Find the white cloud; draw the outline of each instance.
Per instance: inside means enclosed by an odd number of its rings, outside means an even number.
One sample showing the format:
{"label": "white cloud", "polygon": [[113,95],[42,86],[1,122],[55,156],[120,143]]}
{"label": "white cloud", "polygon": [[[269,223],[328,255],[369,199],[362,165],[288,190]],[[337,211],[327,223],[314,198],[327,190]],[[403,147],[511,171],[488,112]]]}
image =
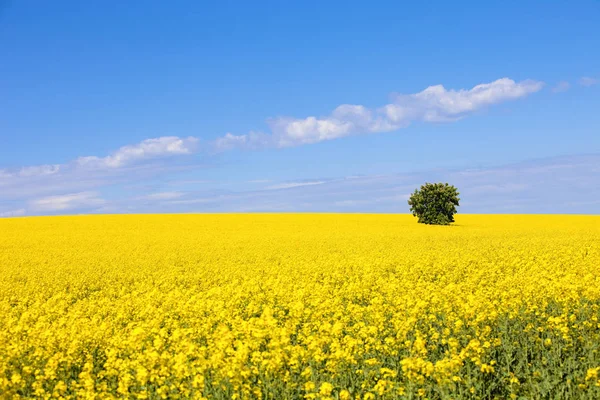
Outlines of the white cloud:
{"label": "white cloud", "polygon": [[271,181],[268,179],[254,179],[256,180],[251,180],[247,181],[247,183],[254,184],[267,183]]}
{"label": "white cloud", "polygon": [[244,135],[234,135],[230,133],[225,134],[224,136],[216,139],[213,143],[213,147],[218,151],[225,151],[237,148],[242,148],[255,149],[263,147],[269,147],[272,137],[268,135],[258,132],[251,132]]}
{"label": "white cloud", "polygon": [[266,188],[268,190],[273,190],[286,189],[304,186],[308,186],[319,185],[326,183],[325,181],[309,181],[305,182],[292,182],[273,185]]}
{"label": "white cloud", "polygon": [[186,185],[196,185],[214,183],[213,181],[209,180],[199,180],[190,179],[186,180],[174,180],[167,182],[166,183],[166,184],[171,186]]}
{"label": "white cloud", "polygon": [[579,79],[579,84],[586,87],[593,86],[599,83],[600,83],[600,80],[595,78],[589,77],[583,77]]}
{"label": "white cloud", "polygon": [[[414,122],[441,122],[454,121],[491,105],[523,97],[540,90],[543,86],[542,82],[528,81],[516,82],[506,77],[490,83],[478,85],[470,89],[452,90],[439,85],[429,87],[419,93],[394,96],[392,103],[373,109],[362,105],[341,104],[325,117],[308,117],[303,119],[280,117],[269,119],[270,133],[254,132],[237,136],[229,133],[213,142],[214,149],[225,150],[236,148],[256,149],[289,147],[335,139],[351,135],[392,131],[409,125]],[[10,209],[23,207],[29,213],[38,213],[75,210],[87,208],[97,210],[99,206],[112,206],[114,201],[107,203],[92,191],[104,186],[151,180],[157,175],[175,171],[177,167],[170,163],[173,159],[191,154],[198,150],[198,139],[194,137],[163,136],[144,140],[136,144],[123,146],[111,153],[77,158],[68,163],[27,166],[15,169],[0,169],[0,201],[11,201],[4,204]],[[187,188],[185,196],[177,191],[148,194],[146,206],[169,203],[178,204],[218,204],[233,200],[226,196],[236,198],[237,194],[213,198],[194,198]],[[295,195],[301,191],[281,190],[299,187],[306,187],[305,193],[330,190],[330,180],[315,180],[309,181],[287,182],[276,184],[258,181],[252,183],[264,183],[264,195],[285,197],[291,192]],[[167,185],[204,183],[208,181],[171,181]],[[143,190],[149,193],[160,189],[162,183]],[[355,200],[351,198],[341,197],[335,200]],[[312,200],[301,204],[319,204]],[[352,182],[362,182],[359,177]],[[22,205],[12,205],[18,200]],[[171,187],[176,190],[183,188]]]}
{"label": "white cloud", "polygon": [[[147,179],[151,176],[186,169],[185,165],[173,163],[173,158],[177,156],[187,156],[196,150],[198,139],[193,137],[182,138],[169,136],[147,139],[136,144],[124,146],[106,156],[96,156],[80,157],[63,164],[51,164],[27,166],[15,169],[0,169],[0,201],[4,199],[29,199],[56,194],[80,192],[107,185],[124,182],[130,182],[143,177]],[[169,157],[168,161],[163,159]]]}
{"label": "white cloud", "polygon": [[[441,85],[431,86],[416,94],[397,95],[392,103],[373,109],[360,105],[343,104],[334,109],[330,116],[319,118],[313,116],[302,119],[282,117],[272,118],[267,121],[272,133],[252,132],[237,136],[229,133],[213,142],[211,149],[222,151],[237,148],[256,149],[272,147],[279,148],[319,142],[356,134],[392,131],[407,126],[414,121],[442,122],[455,120],[490,105],[525,96],[541,89],[544,83],[532,81],[516,82],[505,77],[494,82],[478,85],[468,90],[448,90]],[[147,176],[157,170],[158,160],[168,157],[188,155],[197,150],[199,139],[195,137],[164,136],[144,140],[136,144],[124,146],[107,155],[79,157],[68,163],[27,166],[14,170],[0,170],[1,199],[32,198],[54,194],[84,191],[118,182],[130,181],[141,175]],[[270,189],[282,189],[300,186],[299,182],[275,185]],[[164,173],[166,167],[161,165],[160,172]],[[127,168],[127,175],[122,172],[122,168]],[[315,184],[302,182],[301,186]]]}
{"label": "white cloud", "polygon": [[149,200],[170,200],[182,197],[185,193],[181,192],[159,192],[157,193],[153,193],[145,196],[142,198]]}
{"label": "white cloud", "polygon": [[0,185],[3,185],[11,183],[17,183],[19,178],[21,179],[26,179],[30,178],[33,179],[41,177],[47,177],[59,173],[59,172],[63,166],[59,164],[51,164],[53,165],[48,165],[26,166],[12,172],[7,170],[0,170]]}
{"label": "white cloud", "polygon": [[276,182],[261,188],[243,186],[228,191],[210,189],[184,192],[182,196],[157,193],[181,193],[177,192],[150,192],[153,198],[143,201],[130,197],[113,198],[105,202],[94,192],[83,192],[39,198],[31,202],[23,201],[23,206],[12,200],[3,202],[0,190],[0,210],[27,209],[26,214],[121,212],[222,212],[245,211],[379,212],[386,213],[408,212],[407,197],[424,182],[450,182],[460,190],[461,204],[460,213],[518,212],[529,213],[581,213],[600,214],[599,204],[590,200],[600,198],[600,154],[535,160],[509,165],[472,169],[450,169],[438,168],[434,170],[414,171],[407,174],[353,176],[349,177],[316,178],[299,181]]}
{"label": "white cloud", "polygon": [[25,215],[26,211],[24,208],[22,208],[20,209],[8,211],[0,212],[0,218],[4,218],[21,216]]}
{"label": "white cloud", "polygon": [[50,196],[34,200],[30,202],[31,208],[36,211],[43,212],[63,211],[68,210],[81,208],[92,207],[103,205],[105,201],[98,197],[97,193],[93,192],[82,192],[55,196]]}
{"label": "white cloud", "polygon": [[[459,189],[461,201],[460,213],[489,213],[500,212],[537,213],[581,213],[596,214],[600,213],[599,203],[590,203],[590,199],[600,198],[600,154],[534,160],[508,165],[475,169],[458,170],[439,168],[434,170],[414,171],[408,174],[374,175],[307,180],[296,183],[323,182],[327,184],[297,186],[289,190],[272,190],[267,187],[260,190],[253,188],[246,190],[242,189],[224,194],[206,192],[188,193],[185,199],[148,204],[144,212],[219,212],[246,211],[349,212],[408,213],[407,197],[424,182],[449,182]],[[287,185],[295,181],[279,184]]]}
{"label": "white cloud", "polygon": [[448,122],[457,120],[469,114],[495,104],[524,97],[542,89],[544,83],[531,80],[516,82],[508,78],[502,78],[490,83],[480,84],[470,89],[450,90],[441,85],[431,86],[416,94],[396,95],[393,102],[376,109],[370,109],[361,105],[344,104],[337,107],[329,116],[323,117],[310,116],[302,119],[283,117],[272,118],[267,121],[271,130],[271,134],[253,132],[242,135],[234,135],[229,133],[213,142],[214,148],[221,151],[235,148],[288,147],[320,142],[357,134],[385,132],[396,130],[407,126],[416,121],[433,122]]}
{"label": "white cloud", "polygon": [[0,169],[0,184],[1,182],[7,180],[13,177],[13,174],[3,169]]}
{"label": "white cloud", "polygon": [[104,157],[92,156],[80,157],[69,163],[26,166],[16,170],[0,169],[0,185],[11,184],[19,186],[39,177],[53,177],[60,176],[65,180],[79,172],[84,172],[87,179],[91,177],[90,171],[108,171],[135,164],[143,161],[176,155],[187,155],[196,150],[198,139],[194,137],[181,138],[173,136],[166,136],[148,139],[136,144],[124,146],[109,155]]}
{"label": "white cloud", "polygon": [[569,82],[565,81],[560,81],[562,82],[558,82],[552,89],[553,92],[555,93],[559,93],[564,92],[570,89],[571,85]]}
{"label": "white cloud", "polygon": [[54,164],[52,165],[48,165],[30,166],[21,168],[18,175],[22,177],[40,176],[51,175],[59,172],[61,166],[58,164]]}
{"label": "white cloud", "polygon": [[468,113],[473,112],[488,106],[510,100],[517,99],[541,90],[544,84],[540,82],[529,80],[522,81],[518,83],[508,78],[502,78],[490,83],[478,85],[469,90],[447,90],[441,85],[431,86],[419,93],[412,95],[399,95],[395,102],[396,108],[409,111],[408,116],[416,116],[416,119],[431,122],[442,122],[451,121],[461,117]]}
{"label": "white cloud", "polygon": [[157,138],[147,139],[137,144],[133,145],[124,146],[106,157],[89,156],[85,157],[79,157],[76,161],[77,165],[88,168],[118,168],[137,161],[174,155],[181,155],[193,153],[197,145],[198,139],[194,137],[181,138],[174,136],[165,136]]}
{"label": "white cloud", "polygon": [[231,199],[235,197],[234,195],[217,195],[215,196],[207,197],[190,199],[186,200],[173,200],[168,202],[169,204],[174,205],[187,205],[200,204],[209,203],[220,202]]}

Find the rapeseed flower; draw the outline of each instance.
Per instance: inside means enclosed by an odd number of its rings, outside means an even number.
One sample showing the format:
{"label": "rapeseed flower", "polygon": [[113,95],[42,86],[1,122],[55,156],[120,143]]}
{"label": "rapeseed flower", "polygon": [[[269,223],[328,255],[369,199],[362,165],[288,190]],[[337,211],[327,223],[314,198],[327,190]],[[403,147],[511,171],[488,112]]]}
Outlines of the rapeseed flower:
{"label": "rapeseed flower", "polygon": [[559,392],[566,398],[600,398],[600,268],[600,216],[461,215],[450,227],[422,226],[406,215],[242,214],[238,215],[152,215],[21,218],[0,220],[0,398],[207,398],[342,398],[489,398],[486,388],[493,386],[498,398],[548,398]]}

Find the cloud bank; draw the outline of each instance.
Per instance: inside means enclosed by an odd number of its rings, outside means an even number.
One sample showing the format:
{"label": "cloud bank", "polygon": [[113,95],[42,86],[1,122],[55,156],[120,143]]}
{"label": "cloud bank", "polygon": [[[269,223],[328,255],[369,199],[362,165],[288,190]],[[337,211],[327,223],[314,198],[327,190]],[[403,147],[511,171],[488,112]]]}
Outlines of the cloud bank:
{"label": "cloud bank", "polygon": [[431,86],[416,94],[399,94],[394,96],[394,102],[372,110],[362,105],[343,104],[334,109],[330,116],[320,117],[309,116],[301,119],[286,117],[269,118],[268,123],[271,130],[270,134],[256,132],[240,135],[227,134],[215,140],[213,144],[216,150],[221,151],[237,148],[251,149],[269,147],[281,148],[321,142],[358,134],[387,132],[406,127],[414,122],[452,122],[492,105],[524,97],[543,89],[544,83],[532,80],[517,82],[508,78],[502,78],[490,83],[479,84],[470,89],[450,90],[441,85]]}
{"label": "cloud bank", "polygon": [[163,212],[270,212],[278,211],[295,212],[358,212],[403,213],[409,212],[407,201],[409,195],[424,182],[449,182],[457,186],[461,194],[460,213],[577,213],[600,214],[600,154],[592,154],[550,158],[477,169],[445,169],[427,170],[401,174],[354,176],[285,182],[265,186],[259,190],[221,191],[217,192],[203,191],[186,193],[176,200],[157,203],[150,208],[139,211],[159,210]]}
{"label": "cloud bank", "polygon": [[168,186],[168,182],[146,181],[146,193],[120,191],[120,195],[108,199],[97,189],[28,198],[3,202],[0,197],[0,217],[27,215],[84,213],[105,213],[236,212],[357,212],[408,213],[406,198],[424,182],[449,182],[457,186],[461,194],[460,213],[577,213],[600,214],[600,154],[592,154],[536,160],[494,167],[455,170],[447,169],[427,170],[401,174],[311,178],[304,180],[258,183],[248,186],[245,181],[226,189],[200,185],[174,192],[155,190]]}

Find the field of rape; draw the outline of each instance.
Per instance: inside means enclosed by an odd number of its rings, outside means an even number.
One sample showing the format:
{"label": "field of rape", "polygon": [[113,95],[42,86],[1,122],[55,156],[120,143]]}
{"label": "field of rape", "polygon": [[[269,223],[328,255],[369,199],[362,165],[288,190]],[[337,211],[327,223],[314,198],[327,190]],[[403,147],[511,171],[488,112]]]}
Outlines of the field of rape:
{"label": "field of rape", "polygon": [[277,399],[600,399],[600,216],[458,215],[456,224],[446,227],[424,226],[408,215],[264,214],[148,215],[13,218],[0,220],[0,398],[155,399],[164,398]]}

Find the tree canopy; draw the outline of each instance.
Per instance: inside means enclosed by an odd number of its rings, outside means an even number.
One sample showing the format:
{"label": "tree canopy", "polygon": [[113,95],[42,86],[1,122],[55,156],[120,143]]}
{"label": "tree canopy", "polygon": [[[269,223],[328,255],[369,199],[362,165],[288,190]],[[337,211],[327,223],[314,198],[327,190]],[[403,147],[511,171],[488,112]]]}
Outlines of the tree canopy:
{"label": "tree canopy", "polygon": [[437,225],[447,225],[454,222],[454,215],[457,211],[456,207],[459,206],[459,193],[455,187],[446,183],[425,183],[411,195],[408,201],[412,214],[418,218],[418,223]]}

